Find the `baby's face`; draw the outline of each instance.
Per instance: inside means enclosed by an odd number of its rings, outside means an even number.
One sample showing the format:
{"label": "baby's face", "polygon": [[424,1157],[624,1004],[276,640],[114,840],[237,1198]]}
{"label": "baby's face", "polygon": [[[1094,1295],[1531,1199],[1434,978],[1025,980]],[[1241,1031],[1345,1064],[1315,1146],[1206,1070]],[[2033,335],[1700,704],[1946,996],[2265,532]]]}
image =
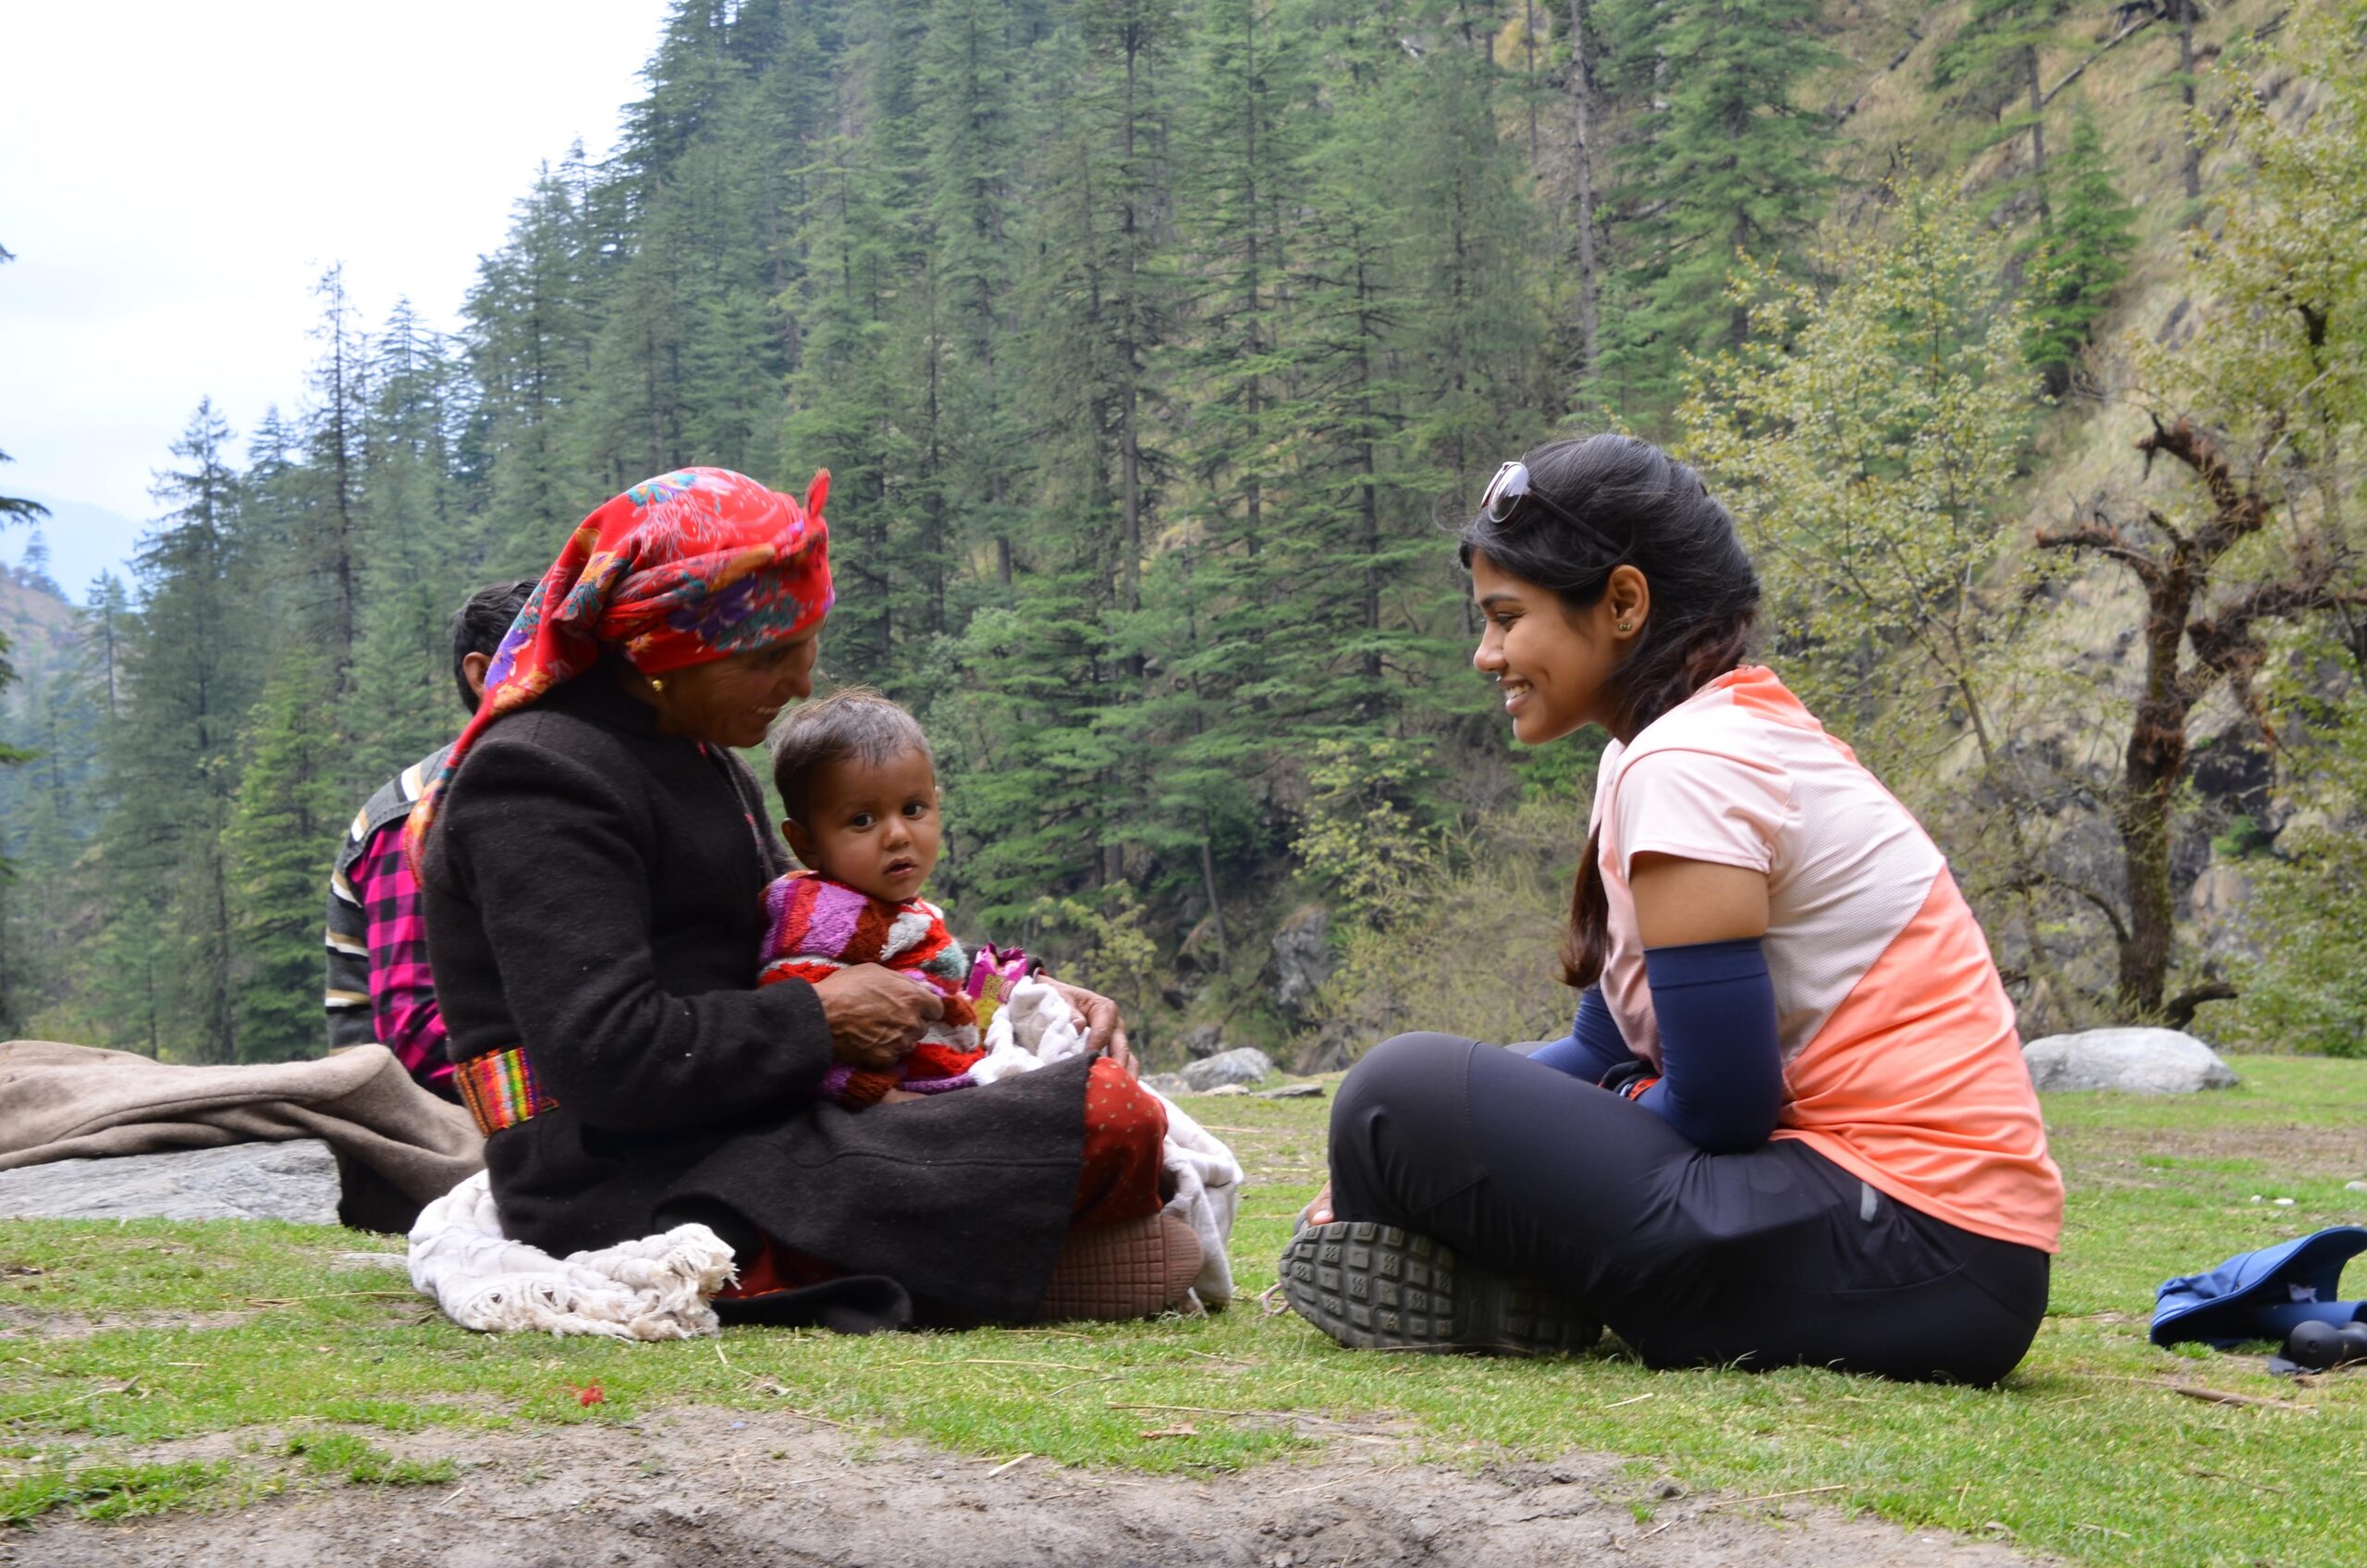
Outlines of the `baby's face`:
{"label": "baby's face", "polygon": [[877,765],[852,758],[824,765],[810,782],[808,821],[783,823],[784,831],[801,860],[813,870],[878,900],[899,903],[918,896],[940,852],[941,836],[938,793],[930,759],[922,751],[911,750]]}

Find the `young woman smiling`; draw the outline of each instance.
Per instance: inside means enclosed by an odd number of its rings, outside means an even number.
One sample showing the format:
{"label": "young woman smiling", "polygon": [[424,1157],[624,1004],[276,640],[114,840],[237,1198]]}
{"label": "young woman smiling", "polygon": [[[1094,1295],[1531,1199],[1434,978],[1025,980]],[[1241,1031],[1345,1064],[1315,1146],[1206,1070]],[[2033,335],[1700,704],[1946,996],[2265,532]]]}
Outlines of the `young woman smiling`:
{"label": "young woman smiling", "polygon": [[1407,1350],[1564,1351],[1584,1348],[1606,1322],[1652,1366],[1823,1365],[1893,1377],[1993,1383],[2020,1361],[2042,1317],[2064,1196],[1990,951],[1940,852],[1914,819],[1766,668],[1743,664],[1760,590],[1731,519],[1692,472],[1642,441],[1602,435],[1547,445],[1502,468],[1461,539],[1485,629],[1473,663],[1496,682],[1518,741],[1538,746],[1595,723],[1609,731],[1561,962],[1580,998],[1571,1034],[1525,1054],[1438,1033],[1400,1035],[1376,1046],[1352,1071],[1333,1104],[1329,1182],[1283,1256],[1292,1306],[1344,1345]]}

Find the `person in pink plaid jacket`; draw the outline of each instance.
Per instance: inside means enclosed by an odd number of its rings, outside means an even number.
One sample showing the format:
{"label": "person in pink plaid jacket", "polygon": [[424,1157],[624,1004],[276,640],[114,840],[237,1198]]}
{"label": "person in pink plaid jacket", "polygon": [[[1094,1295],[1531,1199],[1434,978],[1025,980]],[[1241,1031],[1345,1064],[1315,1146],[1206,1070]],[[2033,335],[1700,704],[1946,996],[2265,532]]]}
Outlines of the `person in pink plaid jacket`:
{"label": "person in pink plaid jacket", "polygon": [[[403,828],[426,780],[434,777],[448,748],[440,748],[384,784],[359,810],[340,845],[329,883],[325,940],[327,1034],[330,1049],[377,1041],[391,1049],[415,1081],[445,1099],[458,1101],[429,964],[420,890],[403,854]],[[528,579],[488,585],[469,595],[450,622],[454,680],[465,707],[472,714],[482,698],[486,668],[534,583]]]}

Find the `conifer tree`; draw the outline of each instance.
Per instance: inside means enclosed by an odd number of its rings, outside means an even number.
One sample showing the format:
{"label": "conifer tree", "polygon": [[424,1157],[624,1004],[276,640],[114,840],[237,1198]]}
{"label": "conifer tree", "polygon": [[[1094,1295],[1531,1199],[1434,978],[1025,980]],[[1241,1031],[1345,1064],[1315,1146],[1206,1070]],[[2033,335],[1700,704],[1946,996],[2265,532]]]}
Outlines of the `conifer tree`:
{"label": "conifer tree", "polygon": [[1614,191],[1624,254],[1613,348],[1605,351],[1627,417],[1649,433],[1674,399],[1685,356],[1736,348],[1748,334],[1747,319],[1724,292],[1738,252],[1780,259],[1797,273],[1799,245],[1818,216],[1829,181],[1821,164],[1834,129],[1825,117],[1795,103],[1804,78],[1834,58],[1812,31],[1818,8],[1809,0],[1603,0],[1597,7],[1618,51],[1614,75],[1630,95],[1645,103],[1634,138],[1616,153]]}
{"label": "conifer tree", "polygon": [[1425,535],[1435,475],[1417,467],[1404,433],[1413,388],[1402,346],[1412,305],[1389,192],[1394,183],[1398,63],[1367,48],[1358,50],[1368,89],[1341,100],[1306,157],[1312,208],[1292,251],[1292,400],[1276,413],[1283,458],[1298,486],[1293,527],[1272,532],[1258,612],[1266,623],[1266,678],[1245,683],[1252,700],[1273,706],[1286,740],[1279,751],[1300,753],[1307,737],[1334,734],[1344,723],[1386,723],[1396,716],[1386,676],[1393,667],[1402,680],[1424,661],[1384,614],[1386,601]]}
{"label": "conifer tree", "polygon": [[313,406],[308,412],[304,441],[308,486],[301,537],[323,597],[318,621],[341,670],[351,666],[360,626],[360,606],[365,545],[362,516],[363,477],[369,464],[365,428],[369,347],[337,264],[325,271],[313,290],[323,303],[322,316],[313,334],[323,349],[313,374]]}
{"label": "conifer tree", "polygon": [[1481,19],[1464,0],[1438,0],[1417,15],[1466,39],[1465,45],[1435,48],[1414,65],[1394,111],[1395,186],[1404,227],[1397,239],[1407,270],[1408,293],[1403,318],[1418,378],[1406,437],[1435,470],[1434,491],[1472,492],[1494,470],[1502,447],[1522,446],[1546,397],[1545,347],[1551,336],[1540,310],[1532,247],[1539,230],[1519,190],[1518,146],[1500,134],[1495,92],[1497,71],[1486,52]]}
{"label": "conifer tree", "polygon": [[240,778],[225,822],[223,871],[229,885],[235,958],[228,983],[235,1021],[235,1060],[256,1061],[293,1060],[315,1053],[319,1036],[320,888],[350,807],[350,790],[339,778],[343,738],[337,733],[335,674],[313,650],[299,642],[278,648],[243,740]]}
{"label": "conifer tree", "polygon": [[361,632],[351,686],[350,743],[334,772],[357,792],[452,739],[458,725],[451,692],[447,625],[453,609],[475,582],[467,569],[476,557],[464,525],[455,450],[460,393],[444,343],[420,322],[407,301],[399,301],[375,343],[368,421],[370,458],[366,513],[371,548],[364,569]]}
{"label": "conifer tree", "polygon": [[834,612],[832,667],[842,674],[898,690],[897,647],[905,631],[914,579],[903,511],[916,448],[908,403],[913,390],[895,358],[897,322],[918,255],[903,172],[893,168],[864,141],[839,135],[804,176],[809,203],[800,218],[808,263],[795,306],[801,341],[799,370],[790,382],[791,413],[785,426],[785,460],[831,469],[839,524],[849,543],[842,557],[849,584],[841,613]]}
{"label": "conifer tree", "polygon": [[[23,497],[0,495],[0,527],[12,521],[31,520],[48,515],[48,508],[41,503]],[[0,452],[0,462],[7,462],[15,460],[5,452]]]}
{"label": "conifer tree", "polygon": [[31,1020],[69,997],[77,946],[87,934],[76,864],[89,839],[96,747],[103,717],[90,677],[92,661],[89,640],[53,632],[34,642],[15,689],[0,704],[0,1028],[29,1033]]}
{"label": "conifer tree", "polygon": [[591,350],[597,322],[588,218],[576,194],[583,185],[580,149],[568,172],[545,168],[516,209],[506,244],[484,260],[467,302],[470,372],[478,402],[474,420],[487,455],[484,533],[486,547],[496,557],[522,571],[555,553],[565,530],[588,506],[599,481],[584,473],[567,447],[566,420],[589,389]]}
{"label": "conifer tree", "polygon": [[95,691],[93,701],[105,721],[115,719],[122,692],[121,665],[121,639],[131,609],[123,581],[111,571],[104,571],[89,586],[81,609],[84,645],[89,653],[89,679]]}
{"label": "conifer tree", "polygon": [[1600,368],[1600,248],[1597,216],[1598,141],[1604,124],[1599,78],[1600,51],[1591,0],[1570,0],[1567,25],[1567,83],[1571,117],[1570,177],[1574,261],[1577,274],[1573,290],[1576,327],[1577,399],[1582,408],[1599,402]]}
{"label": "conifer tree", "polygon": [[[12,521],[33,519],[48,515],[48,508],[26,498],[0,495],[0,527]],[[13,677],[13,670],[8,662],[9,643],[6,635],[0,635],[0,689],[4,689]],[[14,258],[4,247],[0,247],[0,264]],[[0,451],[0,463],[14,461],[5,451]],[[9,759],[0,754],[0,766],[5,766]]]}
{"label": "conifer tree", "polygon": [[1121,827],[1127,840],[1158,857],[1175,883],[1195,887],[1208,907],[1216,943],[1225,943],[1224,901],[1217,868],[1220,836],[1236,843],[1257,816],[1254,782],[1291,743],[1269,704],[1244,698],[1251,681],[1284,679],[1269,638],[1279,607],[1273,568],[1293,556],[1291,536],[1303,523],[1304,496],[1284,461],[1286,434],[1276,414],[1290,400],[1294,376],[1285,304],[1293,234],[1309,201],[1302,123],[1313,117],[1305,22],[1299,12],[1250,0],[1214,0],[1198,15],[1183,131],[1196,155],[1178,163],[1179,243],[1187,249],[1182,343],[1169,357],[1191,420],[1178,445],[1177,520],[1148,563],[1134,635],[1146,656],[1147,677],[1122,727],[1130,744],[1150,759],[1149,807]]}
{"label": "conifer tree", "polygon": [[118,932],[118,954],[141,947],[137,989],[120,985],[134,976],[117,970],[112,992],[114,1034],[191,1060],[238,1060],[238,1026],[230,986],[234,935],[222,839],[238,781],[238,730],[255,696],[259,650],[247,639],[260,629],[236,591],[240,566],[239,485],[227,456],[230,431],[207,399],[172,450],[182,465],[161,476],[156,495],[172,508],[137,557],[142,601],[125,644],[125,713],[105,737],[108,808],[101,843],[110,926]]}
{"label": "conifer tree", "polygon": [[2039,53],[2054,42],[2059,25],[2076,0],[1975,0],[1966,24],[1936,54],[1932,76],[1934,86],[1952,92],[1956,104],[1993,116],[1997,124],[1988,143],[2026,136],[2029,146],[2025,175],[2003,186],[2005,195],[2027,195],[2033,202],[2040,234],[2049,233],[2053,220]]}
{"label": "conifer tree", "polygon": [[926,210],[933,270],[932,318],[942,323],[944,342],[931,364],[942,376],[936,388],[945,445],[944,462],[971,540],[992,551],[994,586],[1010,589],[1024,460],[1017,423],[1012,416],[1014,239],[1023,122],[1015,71],[1024,54],[1014,8],[1001,0],[934,0],[920,48],[918,94],[925,151]]}
{"label": "conifer tree", "polygon": [[2043,374],[2048,393],[2059,395],[2068,387],[2072,372],[2104,312],[2112,290],[2128,271],[2128,259],[2135,244],[2133,209],[2118,189],[2095,121],[2084,109],[2074,117],[2067,143],[2055,163],[2054,178],[2060,194],[2053,231],[2040,248],[2041,262],[2031,312],[2034,330],[2030,362]]}

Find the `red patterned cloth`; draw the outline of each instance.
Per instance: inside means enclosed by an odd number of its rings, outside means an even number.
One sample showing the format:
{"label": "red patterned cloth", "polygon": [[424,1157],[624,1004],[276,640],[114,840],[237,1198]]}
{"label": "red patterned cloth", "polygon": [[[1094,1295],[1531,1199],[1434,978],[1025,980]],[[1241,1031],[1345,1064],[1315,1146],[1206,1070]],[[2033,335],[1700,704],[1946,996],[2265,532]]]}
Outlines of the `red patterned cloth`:
{"label": "red patterned cloth", "polygon": [[[1105,1058],[1093,1062],[1087,1076],[1083,1158],[1073,1204],[1072,1231],[1090,1230],[1157,1214],[1165,1202],[1160,1188],[1167,1120],[1161,1102],[1121,1067]],[[825,1282],[844,1273],[839,1267],[767,1238],[757,1256],[742,1261],[735,1282],[717,1293],[720,1300],[749,1299]]]}
{"label": "red patterned cloth", "polygon": [[1158,1096],[1115,1062],[1104,1058],[1095,1060],[1088,1073],[1085,1105],[1084,1158],[1073,1207],[1073,1229],[1092,1229],[1157,1214],[1165,1201],[1160,1189],[1167,1123],[1166,1109]]}
{"label": "red patterned cloth", "polygon": [[414,865],[443,794],[475,740],[497,718],[529,705],[596,664],[604,649],[615,649],[644,675],[656,675],[792,640],[818,624],[834,602],[822,510],[829,484],[827,471],[816,473],[802,503],[729,469],[692,468],[651,478],[614,497],[585,518],[532,594],[488,668],[484,699],[410,815],[405,842]]}

